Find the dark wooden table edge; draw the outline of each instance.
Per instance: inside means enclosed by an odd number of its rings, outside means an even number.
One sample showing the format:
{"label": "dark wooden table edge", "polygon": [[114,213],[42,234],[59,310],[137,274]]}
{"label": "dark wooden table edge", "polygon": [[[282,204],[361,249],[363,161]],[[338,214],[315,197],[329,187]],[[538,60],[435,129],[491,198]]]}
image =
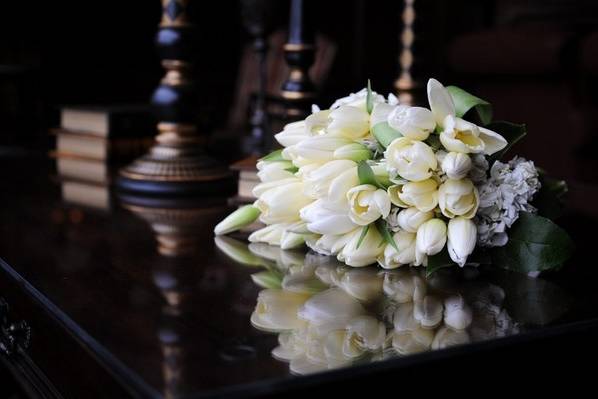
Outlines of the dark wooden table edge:
{"label": "dark wooden table edge", "polygon": [[128,392],[134,397],[151,398],[161,399],[163,396],[156,390],[147,385],[141,377],[115,357],[101,344],[92,337],[67,315],[43,294],[24,278],[5,261],[0,256],[0,268],[25,292],[41,307],[49,314],[53,321],[59,325],[87,352]]}
{"label": "dark wooden table edge", "polygon": [[[588,320],[557,325],[510,336],[412,355],[405,357],[326,371],[306,376],[269,379],[222,388],[218,388],[197,394],[184,395],[179,398],[189,399],[237,397],[255,397],[265,395],[274,395],[296,389],[307,389],[326,383],[332,383],[365,378],[374,374],[399,370],[424,363],[434,362],[451,358],[457,358],[470,354],[487,352],[515,345],[522,345],[538,339],[556,337],[568,333],[581,332],[594,328],[598,330],[598,317]],[[15,282],[49,313],[53,320],[63,328],[89,353],[134,397],[153,398],[162,398],[162,394],[148,386],[140,376],[112,355],[107,349],[94,339],[0,257],[0,269],[4,270]]]}

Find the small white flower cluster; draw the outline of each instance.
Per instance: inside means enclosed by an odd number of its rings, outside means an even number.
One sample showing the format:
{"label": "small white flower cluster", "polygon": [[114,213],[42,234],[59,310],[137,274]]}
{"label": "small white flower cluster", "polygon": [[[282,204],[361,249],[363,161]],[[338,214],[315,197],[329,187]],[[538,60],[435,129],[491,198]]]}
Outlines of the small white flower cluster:
{"label": "small white flower cluster", "polygon": [[538,172],[533,162],[520,157],[516,157],[506,164],[499,161],[495,162],[490,171],[490,176],[478,186],[480,202],[476,218],[479,245],[487,247],[504,246],[508,241],[507,230],[518,218],[521,211],[534,213],[536,209],[529,203],[540,188]]}

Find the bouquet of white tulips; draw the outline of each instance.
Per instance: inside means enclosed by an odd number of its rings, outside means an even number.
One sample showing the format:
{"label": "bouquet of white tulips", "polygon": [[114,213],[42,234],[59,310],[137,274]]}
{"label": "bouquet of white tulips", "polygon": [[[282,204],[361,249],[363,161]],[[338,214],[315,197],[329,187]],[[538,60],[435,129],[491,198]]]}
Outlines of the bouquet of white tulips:
{"label": "bouquet of white tulips", "polygon": [[333,256],[347,265],[358,267],[376,263],[388,270],[404,265],[426,266],[429,274],[444,266],[486,263],[527,273],[535,273],[559,267],[572,253],[572,243],[566,232],[552,222],[560,197],[566,190],[566,183],[549,179],[541,174],[531,162],[517,157],[506,163],[500,161],[509,147],[525,135],[525,126],[504,122],[492,122],[492,109],[489,103],[455,86],[445,87],[435,79],[430,79],[427,86],[429,108],[401,105],[393,94],[385,98],[368,88],[336,101],[329,109],[321,110],[314,105],[313,113],[304,120],[288,124],[275,138],[284,148],[262,158],[257,165],[261,182],[253,191],[257,199],[254,204],[239,209],[215,227],[217,236],[237,230],[259,218],[267,226],[249,235],[249,241],[266,243],[288,249],[306,245],[319,254]]}

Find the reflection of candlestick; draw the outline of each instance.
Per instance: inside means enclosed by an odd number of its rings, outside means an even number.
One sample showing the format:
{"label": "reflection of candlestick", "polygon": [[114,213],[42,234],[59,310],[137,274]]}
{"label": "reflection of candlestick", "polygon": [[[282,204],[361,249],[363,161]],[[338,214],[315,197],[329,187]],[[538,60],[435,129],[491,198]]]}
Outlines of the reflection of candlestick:
{"label": "reflection of candlestick", "polygon": [[314,61],[315,54],[314,35],[313,26],[310,19],[308,4],[308,0],[292,0],[291,5],[289,28],[288,42],[284,45],[285,57],[290,69],[289,75],[282,87],[282,96],[287,102],[287,118],[294,119],[305,117],[308,113],[309,108],[315,97],[315,87],[310,78],[308,72],[310,67]]}
{"label": "reflection of candlestick", "polygon": [[399,100],[402,104],[410,105],[414,105],[414,91],[419,89],[420,85],[415,81],[412,75],[412,68],[414,61],[413,51],[412,48],[415,37],[413,26],[416,16],[414,5],[415,0],[405,0],[403,12],[401,18],[403,28],[400,36],[401,46],[401,52],[399,57],[400,71],[400,77],[395,81],[395,85]]}
{"label": "reflection of candlestick", "polygon": [[193,62],[198,52],[196,48],[195,29],[188,19],[186,12],[191,0],[163,0],[163,15],[157,38],[158,50],[166,73],[159,86],[155,91],[152,98],[159,119],[156,143],[148,154],[121,170],[121,179],[119,183],[122,189],[160,194],[173,194],[192,190],[199,191],[227,188],[231,188],[228,170],[204,153],[206,136],[198,134],[196,127],[195,87],[192,77]]}

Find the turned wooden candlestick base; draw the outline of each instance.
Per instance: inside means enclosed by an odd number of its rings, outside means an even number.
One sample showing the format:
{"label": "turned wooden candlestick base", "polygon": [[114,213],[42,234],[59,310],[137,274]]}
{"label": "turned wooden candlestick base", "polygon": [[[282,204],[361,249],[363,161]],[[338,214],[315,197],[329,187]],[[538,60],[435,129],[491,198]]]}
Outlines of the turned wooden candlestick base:
{"label": "turned wooden candlestick base", "polygon": [[157,126],[160,133],[156,138],[156,143],[148,153],[120,171],[120,177],[117,183],[121,189],[160,195],[195,193],[201,192],[210,193],[216,191],[221,192],[234,192],[234,183],[230,171],[218,161],[206,154],[203,148],[204,137],[196,135],[194,125],[166,123],[161,123]]}

